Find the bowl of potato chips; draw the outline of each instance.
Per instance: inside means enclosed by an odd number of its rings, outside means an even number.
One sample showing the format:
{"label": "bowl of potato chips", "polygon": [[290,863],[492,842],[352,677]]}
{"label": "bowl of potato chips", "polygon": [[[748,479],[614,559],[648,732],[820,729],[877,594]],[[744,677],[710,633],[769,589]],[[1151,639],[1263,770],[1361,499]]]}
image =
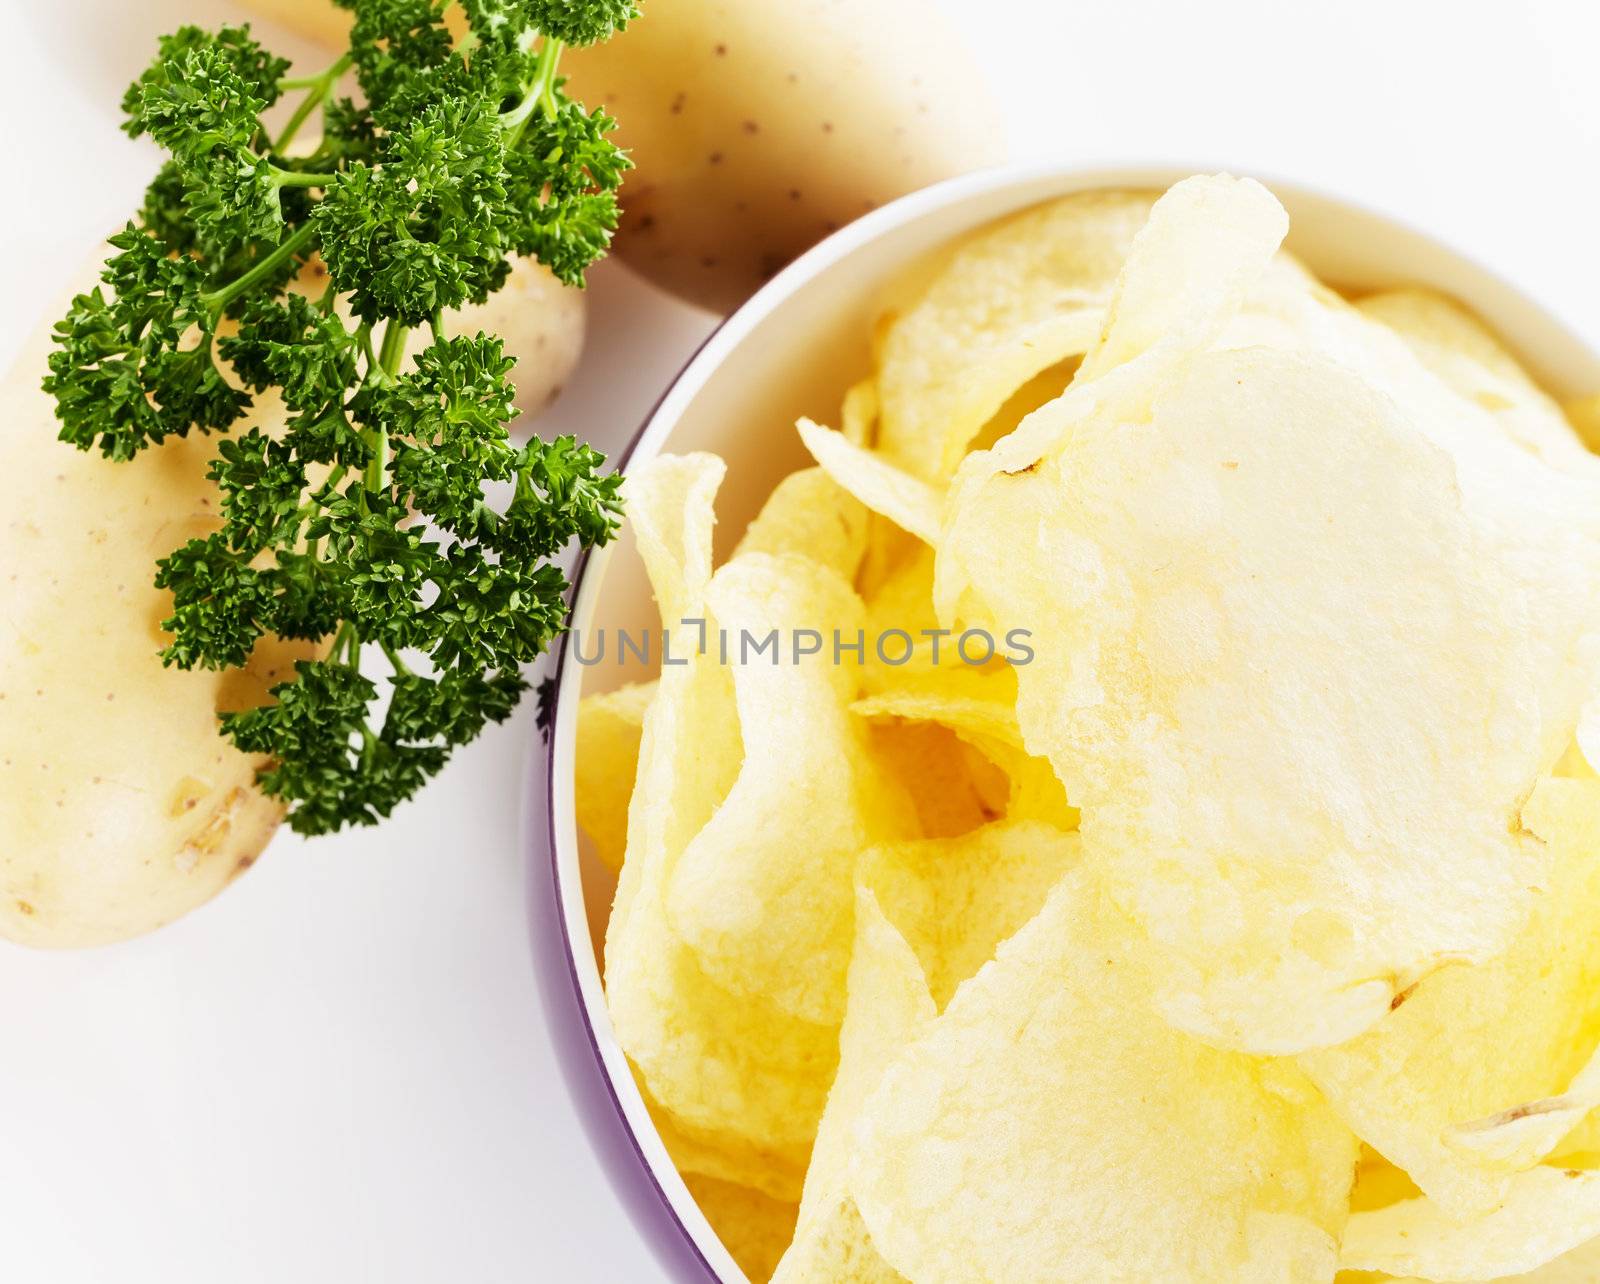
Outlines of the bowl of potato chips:
{"label": "bowl of potato chips", "polygon": [[715,334],[661,401],[626,460],[627,532],[582,571],[560,667],[548,765],[549,843],[534,871],[553,899],[589,1047],[633,1153],[706,1273],[727,1281],[965,1281],[1600,1280],[1600,651],[1600,360],[1553,316],[1479,266],[1392,219],[1293,185],[1174,169],[1051,169],[976,174],[908,197],[847,227],[779,275]]}

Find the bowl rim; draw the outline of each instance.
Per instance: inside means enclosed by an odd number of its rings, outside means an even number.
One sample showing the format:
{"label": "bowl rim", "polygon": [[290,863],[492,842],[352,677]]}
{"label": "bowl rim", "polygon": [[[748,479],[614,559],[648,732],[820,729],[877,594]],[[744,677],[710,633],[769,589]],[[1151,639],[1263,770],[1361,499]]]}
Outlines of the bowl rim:
{"label": "bowl rim", "polygon": [[[1062,194],[1101,188],[1164,188],[1192,174],[1227,172],[1246,174],[1274,191],[1337,206],[1428,243],[1487,284],[1531,307],[1561,336],[1600,365],[1594,349],[1560,313],[1456,245],[1369,201],[1350,198],[1311,182],[1251,166],[1225,166],[1169,161],[1047,161],[993,166],[932,184],[870,211],[826,237],[787,265],[706,335],[615,457],[619,474],[661,452],[683,414],[730,353],[803,285],[859,248],[940,209],[1004,189],[1062,180]],[[629,1159],[643,1169],[660,1207],[630,1210],[636,1218],[658,1216],[660,1224],[640,1230],[659,1243],[662,1229],[688,1251],[687,1260],[704,1280],[741,1284],[745,1279],[690,1195],[650,1117],[610,1022],[586,913],[572,795],[577,703],[581,696],[582,666],[567,664],[570,628],[555,647],[549,673],[551,693],[543,745],[537,745],[530,790],[537,792],[542,816],[529,825],[530,883],[548,879],[569,983],[591,1060],[576,1072],[598,1073],[629,1145]],[[585,619],[597,600],[610,547],[580,554],[573,566],[570,594],[572,624]]]}

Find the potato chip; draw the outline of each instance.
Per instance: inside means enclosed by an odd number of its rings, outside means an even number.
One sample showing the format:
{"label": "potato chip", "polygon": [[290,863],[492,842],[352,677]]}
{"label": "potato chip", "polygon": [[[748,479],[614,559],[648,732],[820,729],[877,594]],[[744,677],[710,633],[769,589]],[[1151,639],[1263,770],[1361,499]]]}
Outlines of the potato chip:
{"label": "potato chip", "polygon": [[815,460],[841,486],[873,511],[887,517],[906,531],[932,545],[938,538],[942,501],[940,490],[884,461],[882,457],[852,444],[846,437],[802,417],[796,425],[804,444]]}
{"label": "potato chip", "polygon": [[868,742],[872,755],[887,776],[902,788],[916,811],[918,832],[925,837],[946,837],[966,833],[1004,814],[1011,788],[1010,781],[994,763],[973,749],[950,729],[935,722],[882,719],[868,723]]}
{"label": "potato chip", "polygon": [[1029,747],[1048,756],[1082,814],[1087,855],[1110,874],[1114,896],[1153,934],[1163,961],[1162,1013],[1181,1027],[1223,1045],[1276,1054],[1341,1042],[1380,1019],[1394,995],[1450,959],[1493,956],[1520,926],[1543,862],[1514,822],[1541,764],[1524,618],[1463,514],[1451,464],[1354,375],[1316,360],[1257,350],[1197,356],[1154,403],[1150,423],[1082,422],[1060,453],[1024,475],[992,477],[958,512],[939,561],[956,560],[997,621],[1031,627],[1036,660],[1018,669],[1020,721]]}
{"label": "potato chip", "polygon": [[[1194,177],[1174,186],[1158,200],[1133,243],[1121,273],[1101,338],[1082,362],[1072,385],[1057,399],[1039,408],[992,448],[968,458],[959,471],[953,488],[959,505],[966,490],[997,474],[1026,472],[1080,423],[1096,416],[1146,416],[1150,398],[1174,369],[1220,335],[1270,265],[1288,226],[1283,207],[1259,183],[1222,176]],[[942,616],[949,618],[960,584],[937,591]]]}
{"label": "potato chip", "polygon": [[615,1031],[651,1096],[695,1145],[734,1153],[770,1153],[792,1170],[803,1170],[837,1060],[836,1027],[795,1019],[761,997],[731,992],[707,977],[695,953],[670,929],[666,911],[667,890],[682,854],[732,788],[744,758],[731,674],[712,654],[695,654],[695,629],[675,622],[704,614],[708,588],[713,495],[722,470],[719,462],[705,456],[656,459],[630,475],[626,485],[632,526],[667,626],[675,628],[675,649],[689,663],[663,667],[658,693],[644,720],[625,860],[604,944],[607,1000]]}
{"label": "potato chip", "polygon": [[1012,699],[994,700],[984,687],[995,688],[1008,695],[1015,689],[1005,670],[994,676],[970,675],[963,685],[960,671],[936,670],[906,686],[888,687],[855,702],[851,709],[861,717],[936,724],[964,740],[1001,772],[1007,785],[1003,796],[984,795],[985,805],[995,812],[984,819],[995,819],[1000,813],[1012,819],[1040,819],[1063,829],[1075,829],[1080,821],[1078,811],[1069,804],[1064,790],[1048,760],[1031,755],[1024,746]]}
{"label": "potato chip", "polygon": [[1376,1271],[1434,1281],[1492,1281],[1534,1271],[1600,1236],[1600,1171],[1540,1166],[1519,1174],[1511,1181],[1502,1205],[1467,1221],[1451,1219],[1437,1204],[1425,1198],[1405,1200],[1376,1210],[1351,1215],[1341,1250],[1341,1265],[1349,1269]]}
{"label": "potato chip", "polygon": [[[1600,937],[1592,928],[1600,919],[1600,783],[1552,778],[1542,783],[1522,810],[1521,823],[1554,855],[1550,885],[1505,954],[1475,966],[1448,967],[1423,980],[1383,1022],[1350,1043],[1304,1055],[1299,1062],[1357,1134],[1400,1167],[1448,1214],[1464,1217],[1491,1208],[1504,1196],[1509,1174],[1532,1166],[1552,1150],[1600,1098],[1584,1091],[1585,1065],[1600,1043]],[[1514,1055],[1490,1055],[1487,1049],[1515,1049]]]}
{"label": "potato chip", "polygon": [[852,445],[870,449],[875,443],[876,429],[879,412],[879,401],[875,377],[868,377],[857,382],[848,389],[841,407],[841,432]]}
{"label": "potato chip", "polygon": [[[614,1023],[669,1152],[746,1271],[780,1280],[794,1284],[1076,1281],[1600,1281],[1600,465],[1580,439],[1600,440],[1600,398],[1559,411],[1496,338],[1456,303],[1422,289],[1391,290],[1351,305],[1282,249],[1286,211],[1259,183],[1216,175],[1184,181],[1159,198],[1108,192],[1053,202],[979,233],[947,256],[911,307],[879,317],[873,371],[846,392],[837,433],[803,419],[797,427],[816,464],[779,484],[726,567],[710,571],[712,460],[664,460],[629,479],[630,511],[664,618],[704,619],[713,653],[665,667],[656,692],[597,697],[583,705],[579,813],[603,860],[615,861],[630,757],[638,763],[605,964]],[[954,644],[977,633],[997,652],[976,665]]]}
{"label": "potato chip", "polygon": [[1399,335],[1423,365],[1459,395],[1492,414],[1508,438],[1553,467],[1594,471],[1596,463],[1553,399],[1543,392],[1481,321],[1457,303],[1433,291],[1411,288],[1384,292],[1361,299],[1355,305],[1359,312]]}
{"label": "potato chip", "polygon": [[1350,1206],[1352,1212],[1368,1211],[1420,1196],[1421,1192],[1409,1175],[1391,1163],[1364,1142],[1357,1165],[1355,1183],[1351,1193]]}
{"label": "potato chip", "polygon": [[997,821],[957,837],[914,841],[878,848],[863,859],[863,877],[870,881],[886,913],[915,952],[927,989],[942,1012],[960,986],[995,956],[997,948],[1034,918],[1051,890],[1079,858],[1079,836],[1039,821]]}
{"label": "potato chip", "polygon": [[797,1212],[795,1203],[776,1200],[759,1190],[699,1174],[685,1174],[685,1184],[731,1257],[753,1284],[763,1284],[770,1279],[793,1236]]}
{"label": "potato chip", "polygon": [[821,468],[806,468],[791,474],[780,481],[735,548],[734,558],[744,553],[796,554],[827,567],[848,581],[854,580],[866,547],[868,513],[863,505],[834,482]]}
{"label": "potato chip", "polygon": [[1154,197],[1144,193],[1099,191],[1075,194],[1025,212],[975,236],[960,247],[917,304],[890,324],[882,345],[880,383],[882,414],[877,444],[890,462],[927,480],[949,476],[969,441],[1014,391],[1038,373],[1094,345],[1130,243],[1148,216]]}
{"label": "potato chip", "polygon": [[805,1176],[805,1164],[796,1162],[793,1156],[761,1147],[726,1134],[696,1133],[655,1100],[635,1066],[634,1078],[651,1118],[676,1169],[682,1174],[702,1176],[724,1183],[756,1189],[779,1203],[797,1204]]}
{"label": "potato chip", "polygon": [[880,1259],[848,1190],[847,1177],[855,1127],[863,1106],[890,1060],[935,1017],[935,1007],[918,961],[898,929],[885,917],[872,890],[858,884],[855,903],[854,947],[849,970],[849,1003],[840,1034],[839,1070],[829,1095],[806,1180],[795,1238],[773,1278],[781,1284],[897,1284],[903,1278]]}
{"label": "potato chip", "polygon": [[1083,360],[1077,379],[1089,382],[1157,347],[1182,354],[1204,348],[1239,307],[1287,232],[1288,218],[1280,203],[1255,180],[1212,176],[1187,179],[1171,187],[1152,208],[1149,220],[1134,241],[1116,287],[1103,335]]}
{"label": "potato chip", "polygon": [[[731,990],[763,997],[795,1018],[836,1025],[843,1016],[851,937],[854,865],[858,854],[871,843],[916,832],[908,802],[892,791],[867,752],[864,733],[847,709],[857,683],[854,666],[834,663],[828,636],[834,629],[855,632],[863,609],[854,592],[833,571],[801,557],[745,554],[718,570],[707,593],[710,614],[727,634],[744,759],[736,781],[715,813],[685,847],[673,873],[667,906],[672,927],[697,953],[706,973]],[[772,650],[763,656],[744,649],[747,639],[771,639]],[[813,630],[814,653],[800,652],[801,631]]]}
{"label": "potato chip", "polygon": [[[1591,1241],[1529,1272],[1499,1277],[1493,1284],[1593,1284],[1600,1279],[1600,1239]],[[1439,1282],[1426,1281],[1414,1276],[1403,1279],[1374,1272],[1342,1272],[1336,1278],[1335,1284],[1434,1284]],[[1449,1281],[1444,1284],[1468,1284],[1468,1281]]]}
{"label": "potato chip", "polygon": [[1575,433],[1591,453],[1600,453],[1600,394],[1568,401],[1562,407],[1563,415]]}
{"label": "potato chip", "polygon": [[589,837],[602,864],[615,873],[621,869],[626,841],[628,805],[632,794],[644,717],[657,689],[654,681],[627,685],[618,689],[584,697],[579,706],[575,760],[574,798],[578,825]]}
{"label": "potato chip", "polygon": [[1355,1141],[1290,1065],[1214,1050],[1155,1018],[1125,920],[1097,894],[1083,869],[1067,873],[1034,919],[999,949],[996,959],[958,989],[945,1012],[895,1059],[860,1114],[849,1185],[878,1251],[903,1275],[921,1282],[1081,1280],[1310,1280],[1331,1278],[1357,1151]]}
{"label": "potato chip", "polygon": [[1590,588],[1600,575],[1600,462],[1569,443],[1556,467],[1548,459],[1560,429],[1544,429],[1542,451],[1528,449],[1515,423],[1430,370],[1405,341],[1299,271],[1289,271],[1281,261],[1259,281],[1221,342],[1225,346],[1261,345],[1324,356],[1356,372],[1375,389],[1393,398],[1402,416],[1453,459],[1468,518],[1511,578],[1514,594],[1526,604],[1525,637],[1536,652],[1542,727],[1539,740],[1547,769],[1569,745],[1578,711],[1600,687],[1600,602]]}

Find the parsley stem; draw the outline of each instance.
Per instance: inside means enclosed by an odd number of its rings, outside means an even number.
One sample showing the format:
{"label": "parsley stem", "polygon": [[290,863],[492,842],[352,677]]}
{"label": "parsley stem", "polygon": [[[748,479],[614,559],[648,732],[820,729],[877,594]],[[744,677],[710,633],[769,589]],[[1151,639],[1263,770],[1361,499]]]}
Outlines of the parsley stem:
{"label": "parsley stem", "polygon": [[[386,325],[378,356],[378,368],[382,382],[392,382],[398,374],[404,355],[408,327],[397,319],[391,319]],[[368,442],[371,452],[363,481],[364,489],[377,494],[383,487],[388,461],[388,433],[380,424],[373,432]]]}
{"label": "parsley stem", "polygon": [[516,146],[533,112],[537,109],[549,116],[554,114],[554,90],[557,65],[564,46],[563,42],[547,37],[540,46],[533,73],[529,81],[523,88],[523,98],[515,107],[500,114],[499,121],[508,134],[506,146],[510,149]]}
{"label": "parsley stem", "polygon": [[351,650],[352,641],[359,647],[354,625],[348,621],[342,621],[330,649],[330,659],[336,662],[350,663],[350,657],[346,653]]}
{"label": "parsley stem", "polygon": [[380,640],[380,646],[397,675],[412,676],[412,671],[403,661],[394,647],[386,640]]}
{"label": "parsley stem", "polygon": [[357,329],[356,338],[362,349],[366,368],[366,381],[375,381],[379,376],[378,360],[372,344],[372,322],[365,322]]}
{"label": "parsley stem", "polygon": [[352,56],[347,53],[320,74],[302,81],[280,81],[280,89],[295,89],[304,88],[309,91],[289,119],[273,143],[273,150],[281,154],[289,145],[312,112],[322,105],[338,79],[352,64]]}
{"label": "parsley stem", "polygon": [[247,292],[260,282],[270,276],[310,243],[316,235],[316,225],[308,222],[294,232],[248,271],[219,289],[201,294],[200,301],[215,314],[224,310],[234,299]]}
{"label": "parsley stem", "polygon": [[338,179],[337,173],[318,173],[287,170],[273,166],[272,181],[276,187],[325,187]]}
{"label": "parsley stem", "polygon": [[380,366],[384,373],[391,378],[397,375],[404,355],[404,347],[409,328],[396,319],[388,321],[378,356]]}

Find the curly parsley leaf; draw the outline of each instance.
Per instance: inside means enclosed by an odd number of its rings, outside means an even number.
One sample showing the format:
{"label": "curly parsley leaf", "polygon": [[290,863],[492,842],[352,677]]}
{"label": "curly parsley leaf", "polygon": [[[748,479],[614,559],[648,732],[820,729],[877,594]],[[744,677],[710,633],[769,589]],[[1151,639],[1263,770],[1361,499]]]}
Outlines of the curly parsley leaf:
{"label": "curly parsley leaf", "polygon": [[[610,139],[613,121],[568,99],[557,72],[561,51],[619,31],[637,10],[617,0],[464,0],[473,34],[458,44],[444,20],[448,0],[337,0],[355,14],[349,52],[324,70],[299,78],[244,27],[173,32],[123,97],[124,129],[168,151],[135,220],[116,236],[98,288],[78,297],[57,327],[45,387],[54,396],[64,442],[120,461],[194,430],[222,433],[208,476],[218,489],[219,529],[158,561],[154,581],[172,596],[165,664],[223,670],[246,664],[260,639],[273,635],[319,646],[261,706],[222,716],[220,729],[242,751],[263,756],[260,787],[288,804],[290,825],[306,834],[377,822],[443,767],[454,748],[510,715],[527,686],[520,672],[565,626],[567,581],[550,559],[568,547],[608,542],[621,519],[618,484],[597,452],[571,438],[512,442],[515,367],[497,337],[445,333],[449,311],[500,289],[516,256],[532,256],[573,286],[609,245],[626,158]],[[287,93],[301,96],[275,133],[262,118]],[[257,406],[282,405],[281,423],[250,422],[230,433]],[[295,151],[300,128],[320,113],[320,141]],[[410,334],[425,325],[434,339],[408,360]],[[392,672],[385,682],[362,671],[381,656]],[[308,292],[308,265],[324,272],[319,292]]]}

